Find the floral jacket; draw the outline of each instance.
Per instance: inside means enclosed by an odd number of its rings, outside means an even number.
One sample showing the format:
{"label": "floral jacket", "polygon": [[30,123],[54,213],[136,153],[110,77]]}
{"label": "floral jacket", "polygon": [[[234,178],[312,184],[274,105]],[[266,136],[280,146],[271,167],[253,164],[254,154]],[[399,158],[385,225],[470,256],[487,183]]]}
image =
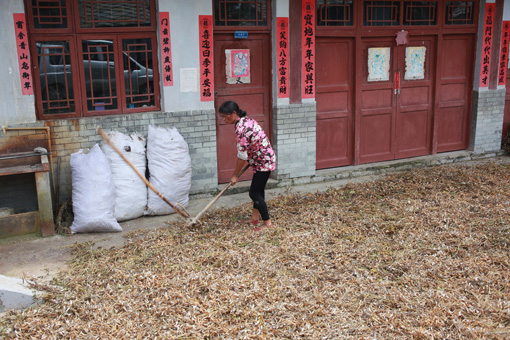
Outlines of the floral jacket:
{"label": "floral jacket", "polygon": [[254,171],[261,171],[263,172],[276,170],[275,161],[276,161],[275,154],[265,133],[259,124],[253,119],[246,116],[241,118],[236,122],[235,129],[238,154],[238,158],[245,160],[248,160]]}

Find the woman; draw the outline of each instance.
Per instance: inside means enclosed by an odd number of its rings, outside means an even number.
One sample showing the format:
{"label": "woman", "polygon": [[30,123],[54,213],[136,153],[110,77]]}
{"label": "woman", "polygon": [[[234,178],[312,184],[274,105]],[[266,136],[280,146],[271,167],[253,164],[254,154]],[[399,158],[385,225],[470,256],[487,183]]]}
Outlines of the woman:
{"label": "woman", "polygon": [[265,133],[258,123],[253,119],[246,116],[246,112],[240,109],[237,103],[229,101],[223,103],[219,109],[220,115],[226,124],[235,124],[235,128],[237,148],[237,160],[235,169],[230,181],[233,186],[239,181],[238,174],[248,161],[254,172],[250,188],[249,195],[254,203],[250,223],[256,227],[259,223],[259,215],[263,222],[263,226],[254,230],[258,231],[263,229],[272,227],[272,223],[270,218],[265,200],[265,187],[270,175],[271,171],[275,170],[275,154]]}

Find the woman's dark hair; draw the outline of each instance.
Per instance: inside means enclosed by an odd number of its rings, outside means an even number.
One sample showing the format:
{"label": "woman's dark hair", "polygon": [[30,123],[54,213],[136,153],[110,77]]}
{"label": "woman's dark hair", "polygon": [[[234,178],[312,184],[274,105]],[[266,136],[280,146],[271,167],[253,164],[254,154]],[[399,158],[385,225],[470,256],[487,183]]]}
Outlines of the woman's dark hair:
{"label": "woman's dark hair", "polygon": [[226,101],[220,106],[219,111],[221,113],[225,114],[230,115],[236,112],[239,117],[243,117],[246,116],[246,112],[240,109],[237,103],[233,101]]}

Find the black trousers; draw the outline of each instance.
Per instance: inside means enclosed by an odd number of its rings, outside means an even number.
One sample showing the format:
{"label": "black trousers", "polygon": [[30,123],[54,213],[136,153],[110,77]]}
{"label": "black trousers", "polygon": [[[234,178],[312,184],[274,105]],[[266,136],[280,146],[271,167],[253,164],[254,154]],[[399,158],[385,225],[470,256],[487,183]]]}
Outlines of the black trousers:
{"label": "black trousers", "polygon": [[266,172],[256,171],[253,176],[250,188],[249,195],[254,203],[253,208],[258,210],[261,216],[262,220],[266,221],[270,219],[267,206],[265,200],[265,187],[268,180],[271,172],[269,171]]}

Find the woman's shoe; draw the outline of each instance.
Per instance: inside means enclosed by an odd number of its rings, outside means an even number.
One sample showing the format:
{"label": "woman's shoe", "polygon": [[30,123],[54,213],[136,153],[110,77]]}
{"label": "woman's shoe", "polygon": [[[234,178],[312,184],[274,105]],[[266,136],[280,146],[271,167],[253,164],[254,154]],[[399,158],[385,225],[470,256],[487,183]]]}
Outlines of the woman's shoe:
{"label": "woman's shoe", "polygon": [[254,228],[254,231],[257,232],[264,230],[273,228],[275,226],[271,224],[270,226],[267,226],[264,224],[259,227]]}

